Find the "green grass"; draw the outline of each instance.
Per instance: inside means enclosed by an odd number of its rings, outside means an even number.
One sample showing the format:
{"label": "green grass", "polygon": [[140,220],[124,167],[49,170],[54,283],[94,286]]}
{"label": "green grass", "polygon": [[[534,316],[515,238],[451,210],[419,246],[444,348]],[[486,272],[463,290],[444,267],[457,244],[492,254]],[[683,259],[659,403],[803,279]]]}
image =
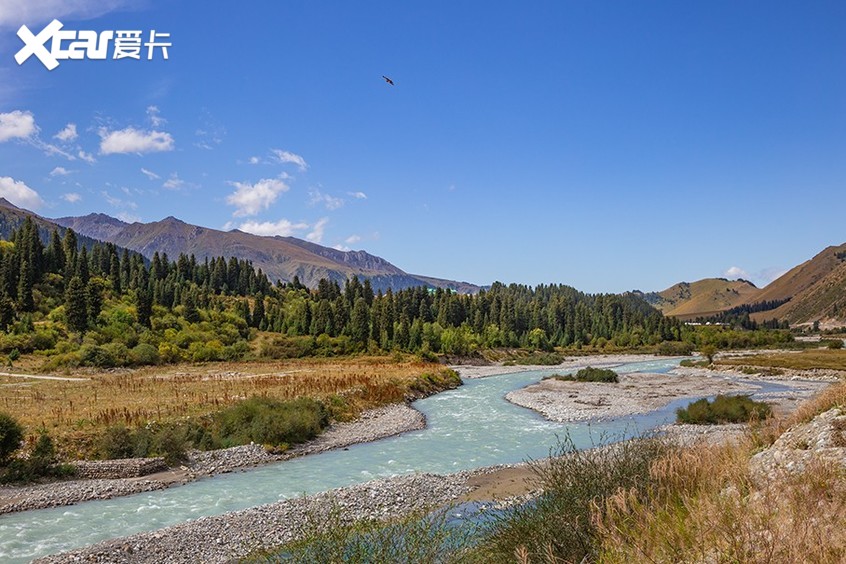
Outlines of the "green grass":
{"label": "green grass", "polygon": [[731,396],[719,395],[712,401],[702,399],[692,403],[685,408],[681,408],[676,411],[678,422],[686,424],[703,424],[708,425],[730,423],[743,423],[755,420],[763,420],[771,415],[771,409],[768,404],[752,400],[748,395]]}

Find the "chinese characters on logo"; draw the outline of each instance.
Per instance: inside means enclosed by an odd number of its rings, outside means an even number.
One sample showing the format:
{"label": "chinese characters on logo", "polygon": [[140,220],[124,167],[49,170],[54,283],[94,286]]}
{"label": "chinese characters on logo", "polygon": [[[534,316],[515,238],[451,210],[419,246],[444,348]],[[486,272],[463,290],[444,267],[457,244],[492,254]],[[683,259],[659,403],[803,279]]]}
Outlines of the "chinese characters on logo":
{"label": "chinese characters on logo", "polygon": [[147,33],[137,30],[125,30],[96,32],[91,30],[63,30],[63,24],[55,19],[36,35],[25,25],[21,26],[17,33],[24,45],[15,55],[16,62],[21,65],[33,55],[49,70],[55,69],[61,60],[79,60],[83,59],[100,60],[108,59],[111,51],[111,59],[120,59],[153,60],[158,52],[164,61],[169,59],[170,34],[151,30]]}

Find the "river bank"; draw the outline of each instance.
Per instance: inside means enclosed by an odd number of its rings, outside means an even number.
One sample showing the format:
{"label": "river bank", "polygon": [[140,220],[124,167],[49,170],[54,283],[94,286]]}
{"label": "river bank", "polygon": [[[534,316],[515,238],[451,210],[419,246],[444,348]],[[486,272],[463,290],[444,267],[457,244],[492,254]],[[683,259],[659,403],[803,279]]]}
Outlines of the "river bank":
{"label": "river bank", "polygon": [[[402,517],[418,511],[470,502],[481,502],[490,507],[503,507],[528,500],[542,492],[535,467],[530,462],[487,467],[447,474],[420,473],[375,480],[366,483],[185,522],[166,528],[102,542],[83,548],[38,559],[39,563],[62,564],[76,562],[103,563],[205,562],[212,563],[231,562],[252,553],[275,548],[302,537],[305,523],[333,522],[333,526],[348,524],[365,519],[387,520]],[[746,428],[743,424],[694,428],[694,426],[673,426],[664,430],[669,439],[682,444],[692,444],[703,440],[712,443],[724,442],[740,437]]]}
{"label": "river bank", "polygon": [[392,404],[364,412],[356,421],[333,424],[317,438],[280,454],[271,454],[259,445],[246,445],[211,451],[193,451],[189,453],[189,460],[181,467],[137,478],[93,479],[62,481],[30,486],[8,486],[0,488],[0,514],[62,506],[99,499],[105,499],[162,489],[187,483],[196,479],[230,472],[273,462],[281,461],[376,440],[424,428],[426,423],[423,414],[406,404]]}

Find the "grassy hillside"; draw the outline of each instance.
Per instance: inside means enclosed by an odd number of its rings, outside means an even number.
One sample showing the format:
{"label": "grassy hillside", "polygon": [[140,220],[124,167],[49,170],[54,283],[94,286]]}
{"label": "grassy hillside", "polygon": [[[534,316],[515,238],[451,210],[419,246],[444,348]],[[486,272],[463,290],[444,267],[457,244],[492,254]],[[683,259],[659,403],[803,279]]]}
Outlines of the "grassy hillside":
{"label": "grassy hillside", "polygon": [[[787,282],[794,281],[797,287],[805,286],[793,295],[792,299],[775,310],[755,314],[751,317],[757,320],[765,318],[785,319],[792,324],[802,324],[820,321],[835,325],[846,325],[846,244],[839,247],[831,247],[807,263],[798,267],[798,271],[792,275],[793,270],[770,285],[778,284],[772,291],[787,292],[790,288]],[[788,281],[782,281],[786,276],[792,276]]]}
{"label": "grassy hillside", "polygon": [[762,301],[783,300],[797,295],[810,288],[821,281],[841,265],[846,257],[846,243],[838,246],[830,246],[809,260],[795,267],[768,285],[755,297],[755,301]]}
{"label": "grassy hillside", "polygon": [[755,285],[750,282],[743,280],[732,281],[720,278],[708,278],[691,283],[683,282],[674,285],[660,292],[647,295],[647,300],[666,315],[682,317],[705,316],[734,307],[739,304],[750,300],[755,301],[755,297],[760,291]]}

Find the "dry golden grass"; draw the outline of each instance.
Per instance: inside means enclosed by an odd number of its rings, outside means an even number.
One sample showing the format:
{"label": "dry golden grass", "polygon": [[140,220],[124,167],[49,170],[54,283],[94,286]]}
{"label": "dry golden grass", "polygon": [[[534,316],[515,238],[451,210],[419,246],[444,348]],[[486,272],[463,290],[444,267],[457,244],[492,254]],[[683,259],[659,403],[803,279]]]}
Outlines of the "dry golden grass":
{"label": "dry golden grass", "polygon": [[162,366],[100,373],[82,372],[65,376],[85,379],[66,381],[0,376],[0,409],[14,416],[31,432],[43,427],[58,439],[81,439],[115,423],[134,426],[154,421],[162,422],[211,413],[239,400],[256,395],[287,399],[303,396],[322,398],[337,395],[345,397],[346,415],[352,416],[362,409],[402,400],[409,386],[417,376],[442,370],[440,365],[408,360],[398,361],[390,357],[359,357],[347,359],[309,359],[285,361]]}
{"label": "dry golden grass", "polygon": [[846,349],[837,350],[821,349],[813,349],[794,353],[780,353],[753,355],[725,358],[720,358],[715,361],[716,364],[766,367],[771,368],[782,368],[802,370],[817,369],[828,369],[846,371]]}
{"label": "dry golden grass", "polygon": [[645,497],[641,492],[625,491],[604,500],[603,510],[595,513],[602,540],[599,561],[609,563],[654,562],[717,562],[762,563],[841,562],[846,558],[846,484],[842,467],[818,462],[801,474],[770,476],[762,483],[751,478],[748,461],[753,451],[752,440],[736,445],[717,447],[703,445],[673,452],[653,466],[653,475],[659,485]]}

